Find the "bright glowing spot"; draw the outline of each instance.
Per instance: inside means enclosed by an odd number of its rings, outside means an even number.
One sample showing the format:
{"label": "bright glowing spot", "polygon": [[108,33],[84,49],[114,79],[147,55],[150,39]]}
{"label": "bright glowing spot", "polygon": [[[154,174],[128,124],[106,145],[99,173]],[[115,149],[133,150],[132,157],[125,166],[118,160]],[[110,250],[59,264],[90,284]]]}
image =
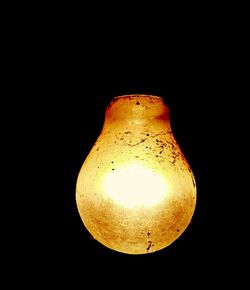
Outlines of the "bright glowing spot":
{"label": "bright glowing spot", "polygon": [[104,181],[104,189],[107,195],[113,200],[118,203],[130,208],[136,206],[143,206],[150,207],[160,203],[166,194],[168,188],[165,181],[159,174],[155,173],[147,168],[141,166],[135,165],[130,165],[130,166],[119,168],[107,175]]}

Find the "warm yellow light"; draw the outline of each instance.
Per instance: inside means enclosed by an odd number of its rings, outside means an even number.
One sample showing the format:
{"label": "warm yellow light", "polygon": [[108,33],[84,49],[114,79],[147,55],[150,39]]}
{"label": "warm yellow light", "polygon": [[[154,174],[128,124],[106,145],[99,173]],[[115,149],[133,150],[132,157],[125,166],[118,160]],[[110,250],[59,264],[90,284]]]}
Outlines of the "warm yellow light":
{"label": "warm yellow light", "polygon": [[194,176],[171,131],[168,108],[161,98],[155,96],[141,95],[119,96],[111,101],[106,110],[103,129],[82,167],[78,177],[76,189],[76,199],[78,210],[84,224],[94,238],[109,248],[120,252],[132,254],[141,254],[153,252],[164,248],[169,245],[180,236],[189,224],[195,209],[196,199],[196,189]]}
{"label": "warm yellow light", "polygon": [[108,197],[118,204],[123,205],[121,206],[132,208],[138,206],[142,206],[147,207],[154,206],[162,201],[163,198],[166,197],[168,191],[167,184],[161,176],[147,168],[137,165],[132,165],[119,168],[116,170],[109,173],[105,179],[103,184],[104,190]]}

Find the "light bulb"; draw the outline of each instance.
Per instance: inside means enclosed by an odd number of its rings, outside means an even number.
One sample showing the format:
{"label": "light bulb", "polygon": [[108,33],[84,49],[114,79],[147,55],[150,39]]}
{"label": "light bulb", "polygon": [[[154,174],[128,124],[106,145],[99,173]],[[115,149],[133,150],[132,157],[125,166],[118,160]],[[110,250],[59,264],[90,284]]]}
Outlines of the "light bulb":
{"label": "light bulb", "polygon": [[161,97],[147,95],[125,95],[114,98],[110,103],[106,110],[103,128],[97,140],[83,164],[78,176],[76,188],[76,203],[81,218],[86,228],[97,241],[109,248],[119,252],[131,254],[142,254],[155,252],[168,246],[182,234],[190,222],[194,212],[196,203],[196,189],[194,176],[188,163],[180,149],[175,139],[170,126],[169,109]]}

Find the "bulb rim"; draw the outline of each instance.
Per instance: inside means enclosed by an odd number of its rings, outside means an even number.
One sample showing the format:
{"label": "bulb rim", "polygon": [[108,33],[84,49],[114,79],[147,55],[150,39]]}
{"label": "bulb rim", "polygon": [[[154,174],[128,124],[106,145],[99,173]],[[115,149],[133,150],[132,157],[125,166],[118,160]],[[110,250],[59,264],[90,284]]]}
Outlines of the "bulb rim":
{"label": "bulb rim", "polygon": [[159,96],[147,94],[127,94],[125,95],[120,95],[115,97],[114,100],[116,100],[120,98],[127,98],[136,97],[134,98],[139,97],[145,97],[152,98],[156,99],[163,100],[163,98]]}

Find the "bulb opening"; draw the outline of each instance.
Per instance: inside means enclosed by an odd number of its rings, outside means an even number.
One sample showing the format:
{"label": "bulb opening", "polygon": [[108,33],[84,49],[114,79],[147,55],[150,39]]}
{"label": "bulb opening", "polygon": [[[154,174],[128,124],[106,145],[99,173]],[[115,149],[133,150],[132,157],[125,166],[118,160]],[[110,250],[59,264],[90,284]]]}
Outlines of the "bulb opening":
{"label": "bulb opening", "polygon": [[145,97],[159,99],[163,100],[163,98],[158,96],[153,95],[141,94],[126,94],[128,95],[123,95],[117,96],[113,99],[115,100],[119,98],[130,98],[141,97]]}

